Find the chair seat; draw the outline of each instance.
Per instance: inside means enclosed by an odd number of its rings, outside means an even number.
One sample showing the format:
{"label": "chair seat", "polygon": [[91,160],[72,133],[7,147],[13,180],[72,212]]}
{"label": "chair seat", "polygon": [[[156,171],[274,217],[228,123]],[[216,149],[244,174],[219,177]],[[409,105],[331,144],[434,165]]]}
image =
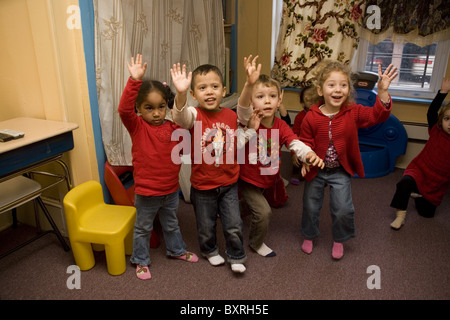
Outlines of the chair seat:
{"label": "chair seat", "polygon": [[84,233],[94,234],[97,236],[102,237],[110,235],[114,236],[121,233],[125,233],[129,231],[129,224],[134,225],[136,211],[135,207],[103,204],[90,209],[80,219],[79,223],[80,231]]}
{"label": "chair seat", "polygon": [[18,203],[11,207],[6,210],[0,211],[0,213],[9,210],[13,209],[31,200],[40,196],[40,193],[34,194],[33,196],[29,196],[41,189],[41,185],[36,181],[32,179],[22,176],[18,176],[1,183],[0,184],[0,209],[8,205],[21,199]]}

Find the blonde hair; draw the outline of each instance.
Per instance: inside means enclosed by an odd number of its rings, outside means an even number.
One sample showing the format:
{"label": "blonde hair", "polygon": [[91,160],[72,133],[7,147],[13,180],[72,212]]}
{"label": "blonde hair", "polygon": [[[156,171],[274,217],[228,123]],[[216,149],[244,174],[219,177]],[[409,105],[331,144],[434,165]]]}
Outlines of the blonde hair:
{"label": "blonde hair", "polygon": [[318,99],[317,90],[315,86],[311,85],[302,89],[300,93],[300,103],[305,110],[308,111],[311,106],[319,102],[320,99]]}
{"label": "blonde hair", "polygon": [[438,128],[442,129],[442,124],[445,112],[449,110],[450,110],[450,102],[440,107],[440,109],[438,111],[438,120],[437,124]]}
{"label": "blonde hair", "polygon": [[[354,84],[353,75],[349,66],[345,64],[338,61],[332,60],[324,60],[320,63],[319,63],[313,71],[313,76],[314,76],[311,80],[314,86],[322,88],[325,82],[328,78],[332,72],[340,72],[347,76],[349,85],[349,96],[343,104],[350,104],[355,102],[356,92],[353,85]],[[323,97],[319,96],[317,89],[315,93],[316,95],[315,100],[318,102],[323,101]]]}

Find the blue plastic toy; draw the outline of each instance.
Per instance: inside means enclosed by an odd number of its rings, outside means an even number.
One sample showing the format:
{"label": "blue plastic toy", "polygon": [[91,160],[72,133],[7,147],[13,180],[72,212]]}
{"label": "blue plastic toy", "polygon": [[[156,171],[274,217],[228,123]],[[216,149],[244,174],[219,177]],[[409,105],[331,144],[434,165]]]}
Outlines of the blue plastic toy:
{"label": "blue plastic toy", "polygon": [[[389,118],[384,122],[371,127],[358,130],[359,145],[366,178],[372,178],[384,176],[394,171],[397,157],[405,154],[408,139],[406,131],[402,124],[392,113]],[[377,93],[373,88],[378,78],[377,74],[365,72],[361,72],[355,85],[355,89],[357,94],[357,103],[362,105],[371,107],[375,104]]]}

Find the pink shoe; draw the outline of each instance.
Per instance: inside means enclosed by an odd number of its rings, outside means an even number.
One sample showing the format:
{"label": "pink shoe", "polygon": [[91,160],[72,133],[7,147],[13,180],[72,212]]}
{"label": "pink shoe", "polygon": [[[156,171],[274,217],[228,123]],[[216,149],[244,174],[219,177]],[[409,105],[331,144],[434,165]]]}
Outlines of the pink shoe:
{"label": "pink shoe", "polygon": [[312,252],[313,246],[313,242],[314,241],[310,240],[305,239],[303,242],[302,246],[301,248],[304,253],[309,254]]}
{"label": "pink shoe", "polygon": [[190,252],[186,252],[184,255],[178,256],[171,256],[171,258],[177,259],[185,261],[194,263],[198,261],[198,256],[195,254]]}
{"label": "pink shoe", "polygon": [[139,279],[143,280],[147,280],[151,278],[151,275],[148,266],[143,266],[137,265],[136,270],[136,274]]}
{"label": "pink shoe", "polygon": [[344,253],[343,244],[341,243],[335,242],[333,243],[332,256],[333,258],[338,260],[342,258]]}

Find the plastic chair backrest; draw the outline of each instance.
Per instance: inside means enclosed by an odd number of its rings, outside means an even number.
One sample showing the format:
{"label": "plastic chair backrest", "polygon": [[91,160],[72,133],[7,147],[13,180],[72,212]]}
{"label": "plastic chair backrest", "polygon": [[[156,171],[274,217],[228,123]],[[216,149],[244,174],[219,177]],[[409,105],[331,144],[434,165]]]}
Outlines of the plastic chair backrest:
{"label": "plastic chair backrest", "polygon": [[65,196],[63,200],[67,224],[69,229],[74,227],[79,224],[78,222],[84,213],[93,208],[99,205],[105,205],[104,201],[102,189],[101,185],[96,181],[87,181],[75,187],[68,192]]}
{"label": "plastic chair backrest", "polygon": [[[104,174],[105,183],[113,199],[115,204],[119,205],[123,205],[134,206],[134,181],[132,180],[134,167],[130,166],[113,166],[107,161],[105,164],[105,176]],[[126,185],[128,184],[132,184],[127,188]],[[121,177],[125,177],[121,181]]]}

